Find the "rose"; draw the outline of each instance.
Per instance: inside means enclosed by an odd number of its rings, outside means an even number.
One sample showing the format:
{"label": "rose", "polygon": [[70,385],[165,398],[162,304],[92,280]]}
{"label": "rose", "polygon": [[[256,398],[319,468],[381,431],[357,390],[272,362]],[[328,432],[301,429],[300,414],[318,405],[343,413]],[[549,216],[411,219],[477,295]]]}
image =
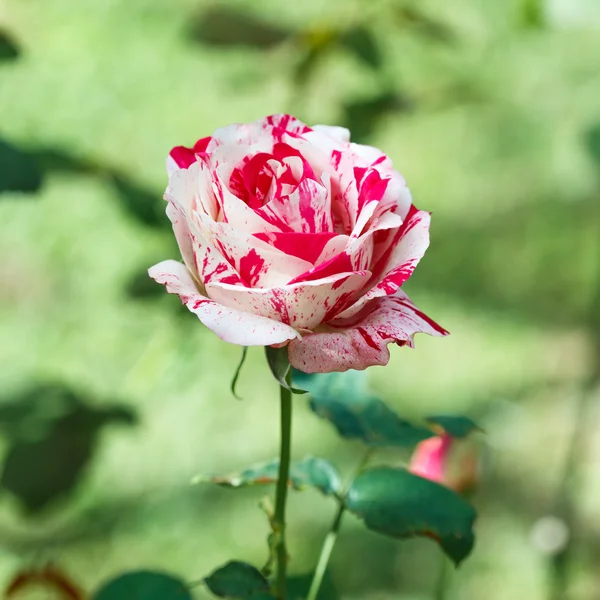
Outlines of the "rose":
{"label": "rose", "polygon": [[238,124],[219,129],[211,136],[200,139],[192,148],[178,146],[171,151],[166,164],[170,177],[166,192],[167,210],[185,265],[170,259],[150,268],[149,275],[181,298],[182,302],[223,340],[240,345],[287,346],[290,365],[308,373],[340,371],[386,364],[389,359],[388,343],[412,346],[414,334],[447,335],[446,331],[417,309],[400,287],[411,275],[429,244],[429,214],[414,207],[403,177],[393,169],[391,160],[376,148],[350,143],[347,129],[317,125],[311,128],[289,115],[274,115],[250,124]]}
{"label": "rose", "polygon": [[457,438],[445,432],[437,436],[429,438],[418,444],[411,458],[409,469],[414,474],[436,482],[460,493],[467,494],[474,491],[480,476],[482,451],[479,442],[470,437],[463,437]]}

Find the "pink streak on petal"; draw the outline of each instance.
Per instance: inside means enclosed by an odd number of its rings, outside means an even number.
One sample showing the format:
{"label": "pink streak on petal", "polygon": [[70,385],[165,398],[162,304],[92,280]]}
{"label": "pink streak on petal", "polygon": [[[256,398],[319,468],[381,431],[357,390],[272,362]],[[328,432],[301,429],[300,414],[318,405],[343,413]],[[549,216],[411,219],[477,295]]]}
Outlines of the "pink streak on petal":
{"label": "pink streak on petal", "polygon": [[417,309],[404,293],[400,289],[395,296],[378,298],[372,301],[350,319],[337,319],[328,323],[326,330],[307,335],[301,340],[291,342],[289,346],[289,358],[291,365],[307,373],[322,373],[354,369],[361,370],[374,365],[385,365],[389,360],[389,351],[387,347],[389,343],[412,346],[415,333],[425,333],[436,336],[449,333]]}

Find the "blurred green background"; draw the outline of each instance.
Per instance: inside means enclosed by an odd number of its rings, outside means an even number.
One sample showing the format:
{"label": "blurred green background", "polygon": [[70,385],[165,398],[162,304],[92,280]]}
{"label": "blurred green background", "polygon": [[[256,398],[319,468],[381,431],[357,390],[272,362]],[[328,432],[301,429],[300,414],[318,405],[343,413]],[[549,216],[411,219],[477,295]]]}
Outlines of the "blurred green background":
{"label": "blurred green background", "polygon": [[[418,305],[453,333],[448,339],[417,338],[415,350],[393,348],[390,366],[368,371],[373,387],[402,414],[415,419],[431,413],[466,413],[483,425],[489,449],[481,489],[474,500],[480,513],[476,552],[450,579],[446,599],[600,599],[600,402],[600,126],[600,3],[596,0],[392,0],[208,2],[197,0],[2,0],[0,10],[0,433],[3,464],[0,485],[0,590],[21,570],[51,562],[89,591],[116,572],[141,567],[162,568],[194,581],[232,557],[261,565],[266,557],[267,522],[257,505],[265,490],[233,491],[189,485],[195,473],[231,471],[277,454],[278,394],[259,349],[252,350],[238,385],[243,401],[233,400],[228,386],[241,350],[223,343],[145,275],[149,265],[179,255],[164,213],[165,157],[172,145],[192,143],[220,126],[290,111],[306,122],[349,126],[354,140],[382,147],[409,182],[417,207],[433,211],[432,245],[406,288]],[[438,548],[427,540],[396,542],[367,531],[349,516],[332,559],[331,575],[342,599],[432,599],[442,559]],[[311,570],[335,507],[313,491],[292,494],[289,519],[293,574]],[[296,397],[293,453],[325,455],[347,472],[362,453],[358,443],[343,442]],[[45,590],[18,598],[51,598]]]}

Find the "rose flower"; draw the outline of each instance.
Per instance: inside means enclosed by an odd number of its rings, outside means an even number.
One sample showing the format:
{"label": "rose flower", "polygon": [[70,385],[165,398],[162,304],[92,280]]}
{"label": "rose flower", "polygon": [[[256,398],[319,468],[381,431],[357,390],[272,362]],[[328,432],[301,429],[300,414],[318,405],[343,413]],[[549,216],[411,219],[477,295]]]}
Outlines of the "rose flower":
{"label": "rose flower", "polygon": [[400,288],[412,273],[429,244],[430,214],[415,208],[403,177],[393,167],[390,159],[374,147],[350,143],[348,130],[339,127],[309,126],[288,115],[274,115],[250,124],[236,124],[216,130],[212,136],[202,138],[191,148],[179,146],[171,151],[166,165],[170,176],[166,193],[167,211],[185,263],[167,259],[148,270],[151,277],[179,296],[191,312],[225,341],[245,346],[287,346],[290,365],[308,373],[340,371],[386,364],[389,359],[388,343],[412,346],[415,333],[446,336],[447,332],[417,308]]}

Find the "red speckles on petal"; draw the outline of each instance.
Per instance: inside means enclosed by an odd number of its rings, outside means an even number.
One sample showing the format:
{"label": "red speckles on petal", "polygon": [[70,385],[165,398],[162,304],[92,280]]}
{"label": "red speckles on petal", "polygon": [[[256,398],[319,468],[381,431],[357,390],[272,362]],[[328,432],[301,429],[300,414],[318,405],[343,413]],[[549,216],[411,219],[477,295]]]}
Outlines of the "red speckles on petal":
{"label": "red speckles on petal", "polygon": [[376,350],[380,349],[379,348],[378,344],[374,341],[373,337],[363,328],[361,327],[357,327],[358,332],[367,344],[368,345]]}

